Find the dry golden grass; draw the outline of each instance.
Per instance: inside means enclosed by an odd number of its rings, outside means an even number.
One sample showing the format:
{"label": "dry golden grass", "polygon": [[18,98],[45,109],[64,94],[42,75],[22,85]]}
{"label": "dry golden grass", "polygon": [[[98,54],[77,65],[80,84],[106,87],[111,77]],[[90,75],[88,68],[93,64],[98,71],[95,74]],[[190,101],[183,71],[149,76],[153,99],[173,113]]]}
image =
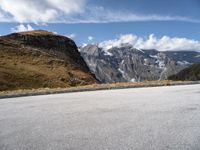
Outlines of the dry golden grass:
{"label": "dry golden grass", "polygon": [[17,34],[26,35],[38,36],[41,35],[54,35],[54,33],[53,32],[49,32],[44,30],[35,30],[33,31],[21,32]]}
{"label": "dry golden grass", "polygon": [[175,81],[165,80],[163,81],[153,81],[135,82],[116,83],[108,84],[94,84],[83,86],[72,87],[66,88],[47,88],[31,89],[27,90],[21,89],[22,90],[4,91],[0,92],[0,97],[8,97],[23,96],[47,94],[60,93],[78,92],[87,91],[101,90],[110,89],[119,89],[128,88],[147,87],[166,86],[179,85],[190,84],[194,84],[198,83],[199,84],[198,82],[186,81]]}

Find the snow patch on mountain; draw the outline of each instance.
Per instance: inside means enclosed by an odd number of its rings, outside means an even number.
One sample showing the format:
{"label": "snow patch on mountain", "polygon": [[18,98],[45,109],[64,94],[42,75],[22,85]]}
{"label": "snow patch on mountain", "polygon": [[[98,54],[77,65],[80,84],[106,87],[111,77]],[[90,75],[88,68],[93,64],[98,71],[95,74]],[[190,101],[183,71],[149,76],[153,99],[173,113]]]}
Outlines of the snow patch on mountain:
{"label": "snow patch on mountain", "polygon": [[123,78],[127,78],[125,76],[125,72],[120,68],[118,68],[118,71],[122,74]]}

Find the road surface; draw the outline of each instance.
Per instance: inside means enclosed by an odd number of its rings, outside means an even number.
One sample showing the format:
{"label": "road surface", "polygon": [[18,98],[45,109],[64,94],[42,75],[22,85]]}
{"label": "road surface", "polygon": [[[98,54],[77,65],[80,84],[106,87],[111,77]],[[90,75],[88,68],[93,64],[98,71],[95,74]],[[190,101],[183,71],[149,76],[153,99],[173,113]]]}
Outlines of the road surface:
{"label": "road surface", "polygon": [[95,91],[63,94],[24,97],[5,99],[0,99],[0,150],[169,150],[200,150],[200,84],[197,85],[178,86],[145,88],[140,88],[116,90]]}

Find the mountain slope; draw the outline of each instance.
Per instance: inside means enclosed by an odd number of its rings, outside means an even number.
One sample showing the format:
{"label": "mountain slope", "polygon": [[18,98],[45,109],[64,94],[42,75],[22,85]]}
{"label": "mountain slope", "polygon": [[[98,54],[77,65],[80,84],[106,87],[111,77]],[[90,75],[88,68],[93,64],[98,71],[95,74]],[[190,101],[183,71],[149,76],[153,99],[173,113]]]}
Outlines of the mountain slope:
{"label": "mountain slope", "polygon": [[178,61],[176,62],[188,63],[192,64],[199,63],[200,61],[200,53],[195,51],[188,51],[182,50],[184,51],[165,51],[164,53],[169,57],[172,59]]}
{"label": "mountain slope", "polygon": [[[101,82],[107,83],[118,82],[123,82],[127,81],[136,82],[147,80],[162,80],[166,79],[171,75],[178,73],[181,70],[189,66],[194,62],[200,62],[200,57],[198,57],[200,53],[196,52],[161,52],[157,50],[143,50],[134,48],[131,44],[124,44],[119,47],[113,47],[109,49],[103,49],[97,45],[89,44],[85,46],[80,48],[81,55],[82,55],[91,70]],[[187,57],[183,56],[187,54]],[[184,59],[187,58],[187,60]]]}
{"label": "mountain slope", "polygon": [[195,64],[183,70],[176,74],[169,77],[168,79],[173,80],[185,80],[192,81],[196,81],[200,80],[200,63],[196,64]]}
{"label": "mountain slope", "polygon": [[52,88],[61,87],[66,87],[96,83],[97,81],[93,74],[90,73],[89,69],[84,61],[78,52],[76,44],[70,39],[66,37],[54,34],[50,32],[41,30],[34,31],[17,33],[16,33],[5,36],[0,37],[0,91],[4,90],[25,89],[37,88],[48,87]]}

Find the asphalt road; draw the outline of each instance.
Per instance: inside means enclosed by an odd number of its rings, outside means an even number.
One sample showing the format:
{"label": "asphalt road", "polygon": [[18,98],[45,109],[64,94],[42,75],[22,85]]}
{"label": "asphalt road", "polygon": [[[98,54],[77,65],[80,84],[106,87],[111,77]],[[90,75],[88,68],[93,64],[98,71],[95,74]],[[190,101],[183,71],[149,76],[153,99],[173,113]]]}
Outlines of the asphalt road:
{"label": "asphalt road", "polygon": [[177,86],[165,87],[143,88],[98,91],[74,93],[49,95],[4,99],[0,99],[0,150],[89,150],[177,150],[200,150],[200,84],[197,85]]}

